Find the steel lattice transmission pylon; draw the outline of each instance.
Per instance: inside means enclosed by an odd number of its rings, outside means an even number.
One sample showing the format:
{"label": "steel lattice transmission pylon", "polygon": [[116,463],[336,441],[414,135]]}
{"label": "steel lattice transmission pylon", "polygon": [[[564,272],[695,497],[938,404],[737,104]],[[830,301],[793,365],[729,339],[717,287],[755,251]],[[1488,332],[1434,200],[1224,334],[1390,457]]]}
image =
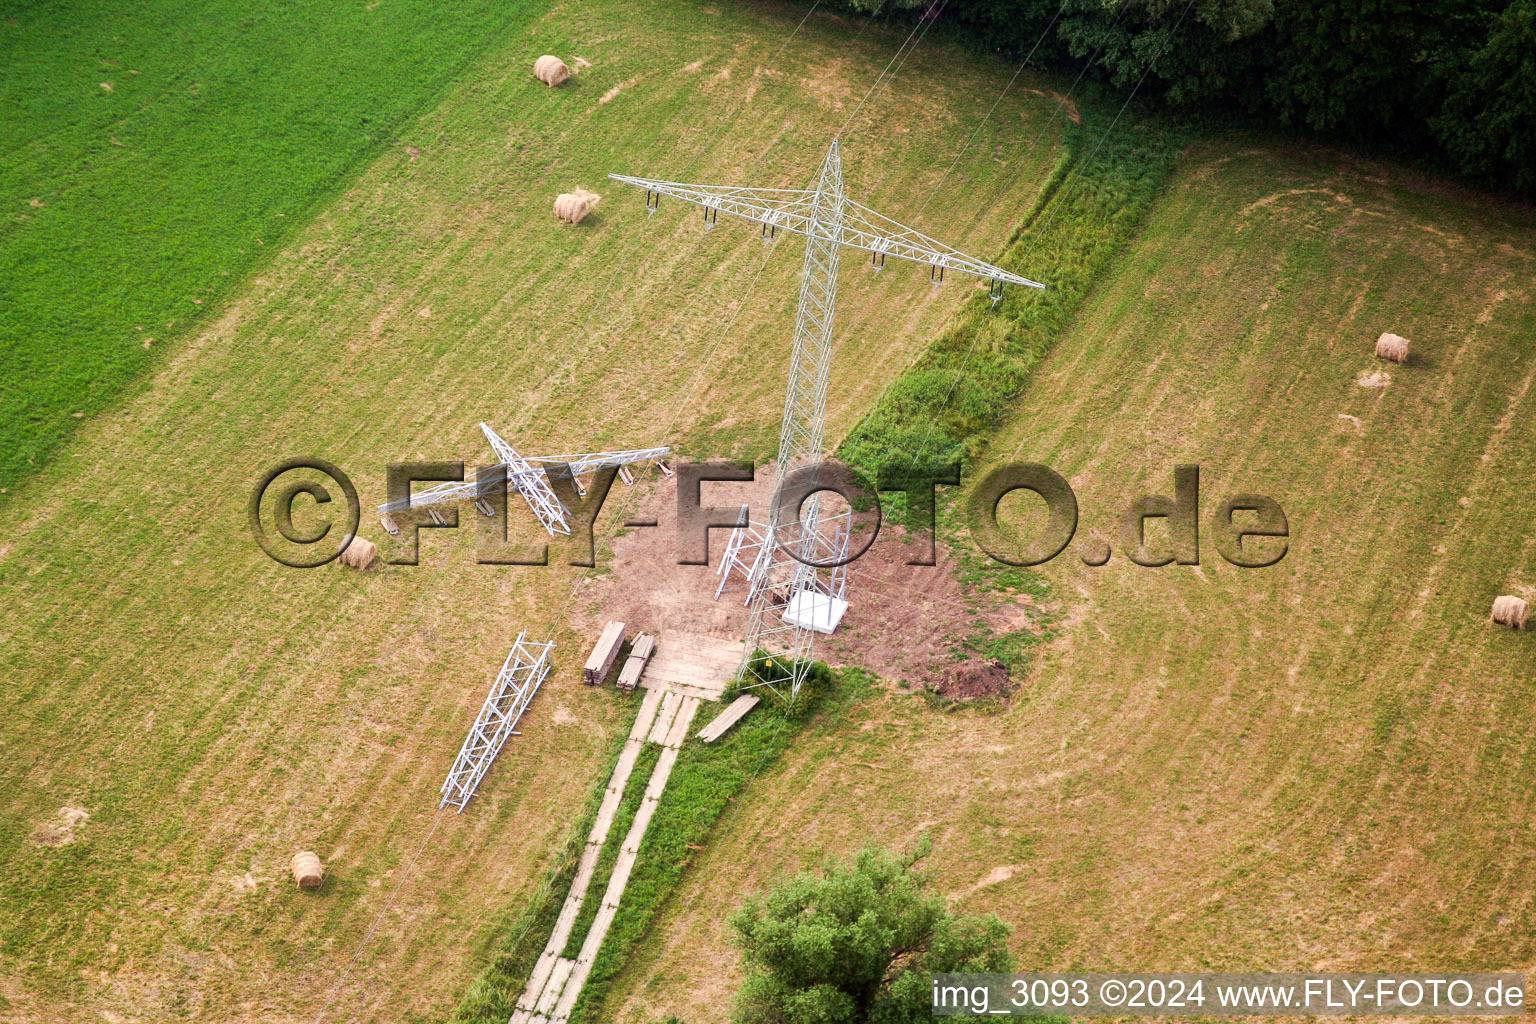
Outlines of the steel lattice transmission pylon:
{"label": "steel lattice transmission pylon", "polygon": [[825,547],[816,497],[806,501],[799,525],[780,521],[780,496],[789,472],[820,467],[823,456],[825,410],[835,317],[839,260],[842,248],[868,251],[877,270],[890,258],[928,264],[932,281],[939,283],[947,270],[991,279],[994,303],[1006,283],[1041,289],[1045,286],[967,255],[849,199],[844,190],[839,142],[834,138],[812,188],[801,190],[691,184],[613,174],[609,178],[646,189],[648,209],[654,212],[664,194],[703,206],[706,223],[713,225],[720,212],[761,223],[763,237],[772,240],[780,230],[806,237],[794,336],[777,456],[774,499],[750,573],[750,614],[742,674],[747,685],[767,685],[795,699],[809,670],[815,632],[803,618],[791,620],[777,610],[779,602],[818,588],[816,553]]}

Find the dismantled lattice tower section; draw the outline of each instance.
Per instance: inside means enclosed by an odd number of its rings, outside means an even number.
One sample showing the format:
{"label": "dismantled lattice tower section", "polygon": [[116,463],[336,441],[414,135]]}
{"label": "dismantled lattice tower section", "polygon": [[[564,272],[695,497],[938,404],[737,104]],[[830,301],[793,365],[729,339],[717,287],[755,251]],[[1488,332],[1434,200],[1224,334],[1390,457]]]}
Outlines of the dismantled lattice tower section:
{"label": "dismantled lattice tower section", "polygon": [[626,467],[646,463],[654,464],[665,477],[673,473],[666,460],[672,452],[669,447],[563,455],[525,457],[487,425],[481,422],[480,427],[496,456],[498,465],[483,468],[470,479],[439,484],[402,499],[379,505],[380,520],[390,533],[397,532],[389,518],[392,513],[473,499],[482,514],[493,515],[495,510],[487,499],[508,487],[523,498],[550,535],[571,535],[571,512],[559,498],[549,480],[550,471],[567,473],[578,495],[585,495],[583,478],[602,468],[619,467],[625,483],[632,485],[636,480]]}
{"label": "dismantled lattice tower section", "polygon": [[472,797],[508,737],[515,734],[516,725],[551,669],[550,652],[554,646],[553,642],[536,643],[528,641],[524,630],[517,638],[458,754],[441,790],[440,807],[454,806],[460,813]]}

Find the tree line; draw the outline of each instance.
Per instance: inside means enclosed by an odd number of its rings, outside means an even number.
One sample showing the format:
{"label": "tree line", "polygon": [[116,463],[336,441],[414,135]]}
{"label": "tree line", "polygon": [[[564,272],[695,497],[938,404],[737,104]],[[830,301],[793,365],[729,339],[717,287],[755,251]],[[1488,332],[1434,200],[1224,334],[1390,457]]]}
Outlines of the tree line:
{"label": "tree line", "polygon": [[982,49],[1084,77],[1190,112],[1236,112],[1260,123],[1282,125],[1385,149],[1483,186],[1536,195],[1536,0],[1178,0],[834,0],[841,7],[870,17],[924,19]]}

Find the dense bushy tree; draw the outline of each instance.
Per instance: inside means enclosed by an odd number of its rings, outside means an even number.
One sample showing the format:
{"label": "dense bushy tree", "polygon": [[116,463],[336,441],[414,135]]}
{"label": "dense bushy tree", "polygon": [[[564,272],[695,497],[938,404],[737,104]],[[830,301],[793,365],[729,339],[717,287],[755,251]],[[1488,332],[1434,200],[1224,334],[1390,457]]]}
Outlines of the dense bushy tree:
{"label": "dense bushy tree", "polygon": [[1127,89],[1145,78],[1173,104],[1195,103],[1216,96],[1230,96],[1249,82],[1257,52],[1249,43],[1273,22],[1273,0],[1127,0],[1113,5],[1097,0],[1067,0],[1057,31],[1067,41],[1071,57],[1099,69],[1113,84]]}
{"label": "dense bushy tree", "polygon": [[872,16],[927,17],[983,47],[1016,57],[1033,52],[1036,63],[1106,81],[1182,108],[1238,110],[1256,118],[1360,140],[1371,140],[1417,154],[1439,154],[1441,162],[1475,180],[1536,192],[1536,0],[1191,0],[840,0],[846,6]]}
{"label": "dense bushy tree", "polygon": [[1514,188],[1526,192],[1536,192],[1536,0],[1515,0],[1498,16],[1486,41],[1453,77],[1441,113],[1432,123],[1449,154],[1472,174],[1491,179],[1512,171]]}
{"label": "dense bushy tree", "polygon": [[913,867],[916,859],[926,853],[926,847],[904,859],[880,850],[865,850],[847,864],[829,864],[818,872],[802,874],[748,900],[731,919],[750,974],[737,997],[736,1020],[742,1024],[901,1024],[932,1019],[929,974],[933,972],[1008,972],[1014,965],[1006,944],[1008,927],[996,917],[957,916],[946,911],[943,899],[926,891],[926,878]]}

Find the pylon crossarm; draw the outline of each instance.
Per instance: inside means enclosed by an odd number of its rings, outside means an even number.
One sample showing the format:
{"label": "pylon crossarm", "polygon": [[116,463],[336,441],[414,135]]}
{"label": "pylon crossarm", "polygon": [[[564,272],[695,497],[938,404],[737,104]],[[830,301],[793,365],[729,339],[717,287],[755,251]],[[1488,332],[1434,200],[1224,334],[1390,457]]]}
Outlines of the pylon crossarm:
{"label": "pylon crossarm", "polygon": [[762,188],[682,183],[610,173],[610,179],[645,189],[648,193],[668,196],[703,207],[799,234],[808,233],[815,190]]}
{"label": "pylon crossarm", "polygon": [[847,200],[842,228],[842,245],[887,257],[910,261],[1006,283],[1044,290],[1045,285],[1012,273],[961,252],[852,200]]}
{"label": "pylon crossarm", "polygon": [[[994,304],[1007,283],[1043,290],[1043,285],[966,254],[847,198],[844,189],[839,142],[834,138],[811,189],[773,189],[695,184],[611,174],[610,179],[646,190],[647,210],[654,212],[664,195],[704,207],[706,224],[714,223],[722,212],[764,225],[764,238],[780,229],[806,237],[791,355],[776,458],[776,480],[772,511],[750,551],[745,535],[731,547],[717,595],[733,572],[745,572],[749,589],[746,656],[737,676],[740,686],[763,685],[796,698],[810,668],[814,641],[812,626],[797,614],[788,622],[773,598],[787,581],[792,598],[811,589],[832,598],[846,591],[846,572],[835,569],[825,581],[809,563],[827,542],[820,534],[821,519],[816,501],[811,501],[807,529],[796,540],[780,517],[780,498],[791,469],[814,468],[821,463],[840,253],[845,248],[871,252],[877,269],[889,257],[928,265],[936,282],[949,271],[990,279]],[[830,545],[841,554],[847,551],[848,534],[835,525]],[[800,551],[800,559],[789,559],[791,543]]]}
{"label": "pylon crossarm", "polygon": [[478,475],[465,481],[442,483],[415,493],[406,498],[381,504],[377,509],[381,515],[393,512],[486,497],[495,494],[498,486],[503,483],[499,472],[485,474],[483,479]]}
{"label": "pylon crossarm", "polygon": [[842,224],[830,225],[812,215],[817,190],[771,189],[682,183],[615,174],[608,175],[611,179],[646,189],[650,193],[670,196],[690,203],[803,236],[812,235],[835,240],[843,246],[890,258],[925,264],[948,271],[968,274],[1002,283],[1044,290],[1045,285],[968,255],[854,201],[845,199]]}
{"label": "pylon crossarm", "polygon": [[543,471],[534,467],[509,444],[484,422],[479,425],[500,462],[505,466],[512,485],[524,498],[548,533],[567,535],[571,533],[566,509],[555,494]]}

